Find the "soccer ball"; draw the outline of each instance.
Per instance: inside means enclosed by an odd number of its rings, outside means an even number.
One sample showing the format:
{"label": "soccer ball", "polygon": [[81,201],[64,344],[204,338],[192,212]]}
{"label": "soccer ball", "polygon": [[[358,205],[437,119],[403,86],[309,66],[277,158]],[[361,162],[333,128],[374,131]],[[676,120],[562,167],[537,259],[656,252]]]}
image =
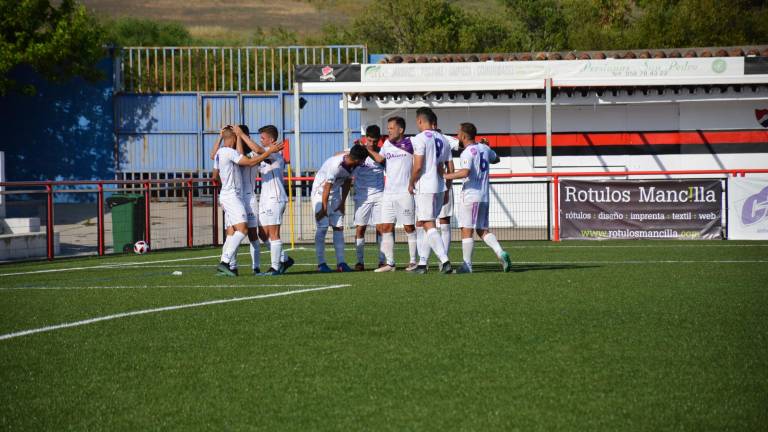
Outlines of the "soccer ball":
{"label": "soccer ball", "polygon": [[145,241],[141,240],[135,243],[133,249],[136,254],[144,254],[148,252],[149,250],[149,246]]}

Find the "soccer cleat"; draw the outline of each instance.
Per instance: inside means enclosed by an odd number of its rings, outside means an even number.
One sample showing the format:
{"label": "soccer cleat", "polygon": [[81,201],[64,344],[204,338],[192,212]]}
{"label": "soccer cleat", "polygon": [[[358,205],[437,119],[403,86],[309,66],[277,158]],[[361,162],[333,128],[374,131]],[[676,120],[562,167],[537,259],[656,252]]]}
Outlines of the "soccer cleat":
{"label": "soccer cleat", "polygon": [[262,276],[277,276],[282,274],[277,270],[273,269],[275,268],[270,267],[268,271],[264,273],[261,273]]}
{"label": "soccer cleat", "polygon": [[427,266],[425,265],[417,265],[415,269],[411,271],[411,274],[426,274],[427,272]]}
{"label": "soccer cleat", "polygon": [[409,264],[405,269],[406,272],[411,272],[413,271],[418,267],[417,263],[409,263]]}
{"label": "soccer cleat", "polygon": [[461,274],[472,273],[472,272],[471,268],[465,263],[461,263],[463,264],[456,270],[456,273]]}
{"label": "soccer cleat", "polygon": [[353,271],[346,263],[342,262],[337,265],[337,272],[351,272]]}
{"label": "soccer cleat", "polygon": [[383,272],[392,272],[396,271],[396,267],[391,265],[386,264],[374,270],[374,272],[380,273]]}
{"label": "soccer cleat", "polygon": [[439,271],[443,274],[452,274],[453,270],[450,262],[446,261],[445,263],[440,264]]}
{"label": "soccer cleat", "polygon": [[508,253],[506,252],[502,252],[500,257],[502,261],[502,268],[504,272],[510,272],[512,267],[512,265],[510,257]]}
{"label": "soccer cleat", "polygon": [[259,275],[261,272],[259,267],[257,267],[252,269],[253,275]]}
{"label": "soccer cleat", "polygon": [[357,271],[364,271],[365,269],[365,267],[363,263],[356,263],[354,267],[354,270]]}
{"label": "soccer cleat", "polygon": [[388,265],[386,262],[379,262],[378,267],[376,268],[380,268],[385,266]]}
{"label": "soccer cleat", "polygon": [[328,266],[326,263],[321,263],[323,264],[318,265],[317,270],[318,272],[323,273],[331,273],[332,271]]}
{"label": "soccer cleat", "polygon": [[237,273],[233,272],[229,267],[230,266],[226,263],[222,262],[217,265],[217,271],[221,274],[226,276],[235,277],[237,276]]}
{"label": "soccer cleat", "polygon": [[286,257],[286,261],[280,263],[280,265],[278,271],[281,275],[282,274],[286,273],[289,268],[294,265],[295,262],[293,258],[289,257]]}

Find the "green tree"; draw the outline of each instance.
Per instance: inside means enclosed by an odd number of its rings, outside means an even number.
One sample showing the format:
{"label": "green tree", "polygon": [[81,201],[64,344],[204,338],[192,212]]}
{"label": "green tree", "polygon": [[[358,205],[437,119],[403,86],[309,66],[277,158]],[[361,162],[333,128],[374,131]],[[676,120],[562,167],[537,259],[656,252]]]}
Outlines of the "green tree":
{"label": "green tree", "polygon": [[[57,82],[61,82],[78,75],[90,80],[96,80],[102,77],[95,65],[104,55],[102,28],[84,7],[71,0],[62,0],[57,8],[46,0],[0,0],[0,96],[18,84],[9,76],[12,70],[21,65],[28,65],[48,79]],[[27,88],[26,91],[33,92],[34,88]]]}
{"label": "green tree", "polygon": [[361,14],[352,21],[348,34],[367,44],[370,52],[407,53],[444,53],[457,51],[459,30],[465,13],[447,0],[422,0],[414,2],[407,0],[384,0],[371,3]]}
{"label": "green tree", "polygon": [[524,51],[558,51],[568,48],[568,23],[561,2],[557,0],[502,0],[512,19],[519,21],[523,26],[525,42]]}
{"label": "green tree", "polygon": [[188,30],[182,25],[178,23],[158,21],[140,18],[125,17],[113,20],[108,20],[104,22],[104,27],[108,30],[105,38],[109,43],[118,46],[183,46],[190,45],[193,40]]}

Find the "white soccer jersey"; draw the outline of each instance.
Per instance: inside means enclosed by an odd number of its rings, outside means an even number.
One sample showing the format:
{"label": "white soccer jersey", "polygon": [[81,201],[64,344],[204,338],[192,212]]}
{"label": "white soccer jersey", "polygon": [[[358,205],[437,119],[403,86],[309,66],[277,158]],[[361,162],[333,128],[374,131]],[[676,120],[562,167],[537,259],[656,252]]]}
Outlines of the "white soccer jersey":
{"label": "white soccer jersey", "polygon": [[284,179],[283,174],[285,166],[285,162],[282,153],[271,153],[265,160],[260,163],[261,183],[261,188],[260,201],[263,203],[283,203],[288,201],[284,185]]}
{"label": "white soccer jersey", "polygon": [[328,182],[332,183],[331,190],[331,196],[338,195],[340,198],[341,188],[342,184],[352,175],[352,169],[344,163],[344,153],[327,159],[315,176],[312,189],[312,194],[321,197],[323,192],[324,186]]}
{"label": "white soccer jersey", "polygon": [[214,162],[214,168],[218,168],[222,186],[221,195],[232,195],[240,197],[243,189],[241,172],[238,163],[243,156],[233,148],[225,147],[221,147],[216,154]]}
{"label": "white soccer jersey", "polygon": [[446,191],[444,179],[440,178],[438,171],[438,165],[443,162],[445,156],[444,152],[449,150],[444,137],[439,133],[430,130],[426,130],[411,138],[415,155],[419,155],[424,157],[423,168],[422,166],[421,176],[415,186],[418,193],[438,193]]}
{"label": "white soccer jersey", "polygon": [[497,155],[491,148],[486,145],[481,143],[476,143],[468,146],[461,154],[461,169],[469,169],[469,175],[464,181],[462,191],[462,202],[489,202],[489,186],[490,162],[496,159]]}
{"label": "white soccer jersey", "polygon": [[380,153],[386,160],[385,168],[386,174],[386,182],[384,192],[387,195],[392,195],[407,194],[413,163],[413,147],[410,138],[402,138],[399,142],[393,143],[388,140],[385,141]]}
{"label": "white soccer jersey", "polygon": [[355,191],[355,201],[362,200],[376,199],[383,193],[384,187],[384,165],[377,163],[372,157],[367,157],[364,163],[356,168],[353,172]]}
{"label": "white soccer jersey", "polygon": [[[259,172],[258,166],[240,166],[243,187],[242,192],[243,197],[248,197],[254,194],[256,183],[256,178]],[[253,158],[257,156],[255,152],[251,152],[246,155],[250,158]]]}

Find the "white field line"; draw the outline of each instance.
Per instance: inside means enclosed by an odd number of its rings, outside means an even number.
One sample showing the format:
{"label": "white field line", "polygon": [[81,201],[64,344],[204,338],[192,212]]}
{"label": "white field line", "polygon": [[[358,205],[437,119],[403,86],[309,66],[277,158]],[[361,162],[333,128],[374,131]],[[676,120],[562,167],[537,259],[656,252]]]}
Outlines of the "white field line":
{"label": "white field line", "polygon": [[[0,273],[0,277],[11,276],[65,272],[96,269],[110,269],[122,267],[141,266],[145,266],[160,263],[180,262],[212,259],[220,257],[219,254],[206,256],[160,260],[109,264],[89,266],[63,268],[7,273]],[[659,244],[655,245],[651,244],[645,245],[575,245],[571,246],[549,245],[533,245],[519,246],[509,245],[505,248],[509,250],[518,249],[537,249],[558,248],[562,249],[575,248],[650,248],[659,247],[674,248],[697,247],[768,247],[768,244],[724,244],[720,245],[704,244],[689,245],[680,243],[679,245],[667,244],[663,245]],[[287,252],[298,250],[304,251],[309,250],[314,250],[314,248],[302,247],[284,249]],[[407,245],[395,245],[396,250],[406,249]],[[237,256],[250,256],[250,252],[240,252]],[[354,251],[356,248],[345,248],[346,251]],[[333,251],[333,247],[327,247],[325,251]],[[259,253],[266,254],[270,252],[263,250]],[[712,261],[695,261],[698,262],[714,262]],[[646,263],[655,263],[653,260]],[[672,263],[677,261],[664,261]],[[375,243],[371,242],[369,246]]]}
{"label": "white field line", "polygon": [[342,288],[352,286],[348,284],[342,284],[338,285],[331,285],[305,289],[250,296],[216,300],[156,308],[133,311],[99,317],[73,322],[49,326],[0,335],[0,340],[10,339],[39,333],[92,324],[99,322],[119,319],[134,316],[166,312],[184,309],[201,307],[229,303],[263,299],[300,294],[319,291]]}
{"label": "white field line", "polygon": [[13,291],[36,290],[99,290],[122,289],[151,289],[155,288],[162,289],[191,288],[220,288],[224,289],[237,288],[251,288],[274,287],[317,287],[321,284],[269,284],[247,285],[225,285],[221,284],[201,285],[181,285],[122,285],[110,286],[106,285],[98,286],[32,286],[10,287],[1,287],[0,291]]}

